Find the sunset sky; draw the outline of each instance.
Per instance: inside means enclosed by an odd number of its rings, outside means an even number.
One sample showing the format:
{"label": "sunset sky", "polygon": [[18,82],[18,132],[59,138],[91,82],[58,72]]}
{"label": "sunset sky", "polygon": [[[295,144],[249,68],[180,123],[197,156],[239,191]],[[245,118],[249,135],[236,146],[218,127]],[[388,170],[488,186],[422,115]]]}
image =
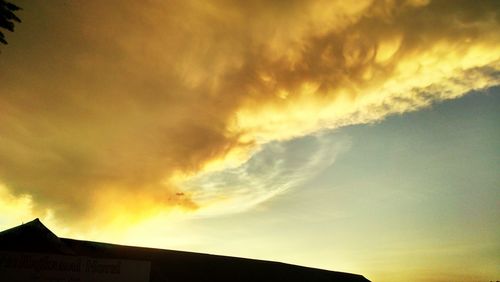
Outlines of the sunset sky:
{"label": "sunset sky", "polygon": [[45,1],[11,0],[24,9],[16,13],[22,20],[13,33],[4,32],[9,45],[0,45],[0,231],[38,217],[59,236],[73,238],[264,259],[361,274],[373,281],[500,281],[500,0],[419,0],[215,1],[127,0]]}

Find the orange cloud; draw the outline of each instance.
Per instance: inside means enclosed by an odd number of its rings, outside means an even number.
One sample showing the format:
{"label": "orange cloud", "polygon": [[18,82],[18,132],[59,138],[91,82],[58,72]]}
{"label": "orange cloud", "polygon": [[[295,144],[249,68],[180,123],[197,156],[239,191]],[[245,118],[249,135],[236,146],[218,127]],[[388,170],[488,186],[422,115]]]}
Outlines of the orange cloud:
{"label": "orange cloud", "polygon": [[14,196],[29,195],[36,211],[51,211],[57,219],[65,221],[86,219],[107,220],[118,215],[138,218],[171,208],[195,209],[200,206],[176,185],[178,178],[188,178],[206,170],[221,168],[229,162],[238,163],[247,160],[254,147],[274,140],[285,140],[327,128],[377,121],[390,114],[416,110],[437,101],[459,97],[469,91],[498,84],[500,44],[499,19],[496,1],[357,1],[220,1],[127,1],[87,1],[83,3],[22,3],[24,23],[12,38],[12,45],[2,54],[0,108],[0,179]]}

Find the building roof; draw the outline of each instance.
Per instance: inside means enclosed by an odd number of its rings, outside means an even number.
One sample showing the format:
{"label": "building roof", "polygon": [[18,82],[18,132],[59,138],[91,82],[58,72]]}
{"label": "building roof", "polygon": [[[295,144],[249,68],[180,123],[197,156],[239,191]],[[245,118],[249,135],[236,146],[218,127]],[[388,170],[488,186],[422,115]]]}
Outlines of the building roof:
{"label": "building roof", "polygon": [[39,219],[35,220],[7,230],[0,232],[0,252],[37,253],[70,256],[76,256],[105,259],[146,261],[151,263],[150,281],[207,281],[319,281],[342,281],[365,282],[369,280],[360,275],[312,268],[276,262],[215,255],[170,250],[136,247],[78,240],[58,237],[42,224]]}

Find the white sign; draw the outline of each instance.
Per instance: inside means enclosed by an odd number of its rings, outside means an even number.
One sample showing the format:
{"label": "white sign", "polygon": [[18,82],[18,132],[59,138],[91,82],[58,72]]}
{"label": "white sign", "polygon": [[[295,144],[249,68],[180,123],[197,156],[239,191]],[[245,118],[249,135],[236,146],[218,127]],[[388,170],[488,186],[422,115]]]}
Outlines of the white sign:
{"label": "white sign", "polygon": [[23,282],[31,281],[42,282],[130,282],[149,282],[151,263],[147,261],[112,259],[106,259],[77,256],[25,253],[0,252],[0,281]]}

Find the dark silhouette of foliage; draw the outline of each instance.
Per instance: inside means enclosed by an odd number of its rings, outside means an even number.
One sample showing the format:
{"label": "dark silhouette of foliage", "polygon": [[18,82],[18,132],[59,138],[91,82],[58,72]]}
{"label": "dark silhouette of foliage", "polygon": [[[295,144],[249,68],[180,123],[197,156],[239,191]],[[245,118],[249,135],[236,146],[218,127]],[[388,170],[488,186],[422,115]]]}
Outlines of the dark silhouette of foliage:
{"label": "dark silhouette of foliage", "polygon": [[[0,27],[9,31],[12,32],[14,31],[14,22],[22,23],[21,22],[21,20],[13,13],[16,11],[21,10],[21,8],[11,3],[7,2],[3,0],[0,0]],[[6,41],[4,33],[0,30],[0,42],[4,44],[8,44],[8,42]]]}

